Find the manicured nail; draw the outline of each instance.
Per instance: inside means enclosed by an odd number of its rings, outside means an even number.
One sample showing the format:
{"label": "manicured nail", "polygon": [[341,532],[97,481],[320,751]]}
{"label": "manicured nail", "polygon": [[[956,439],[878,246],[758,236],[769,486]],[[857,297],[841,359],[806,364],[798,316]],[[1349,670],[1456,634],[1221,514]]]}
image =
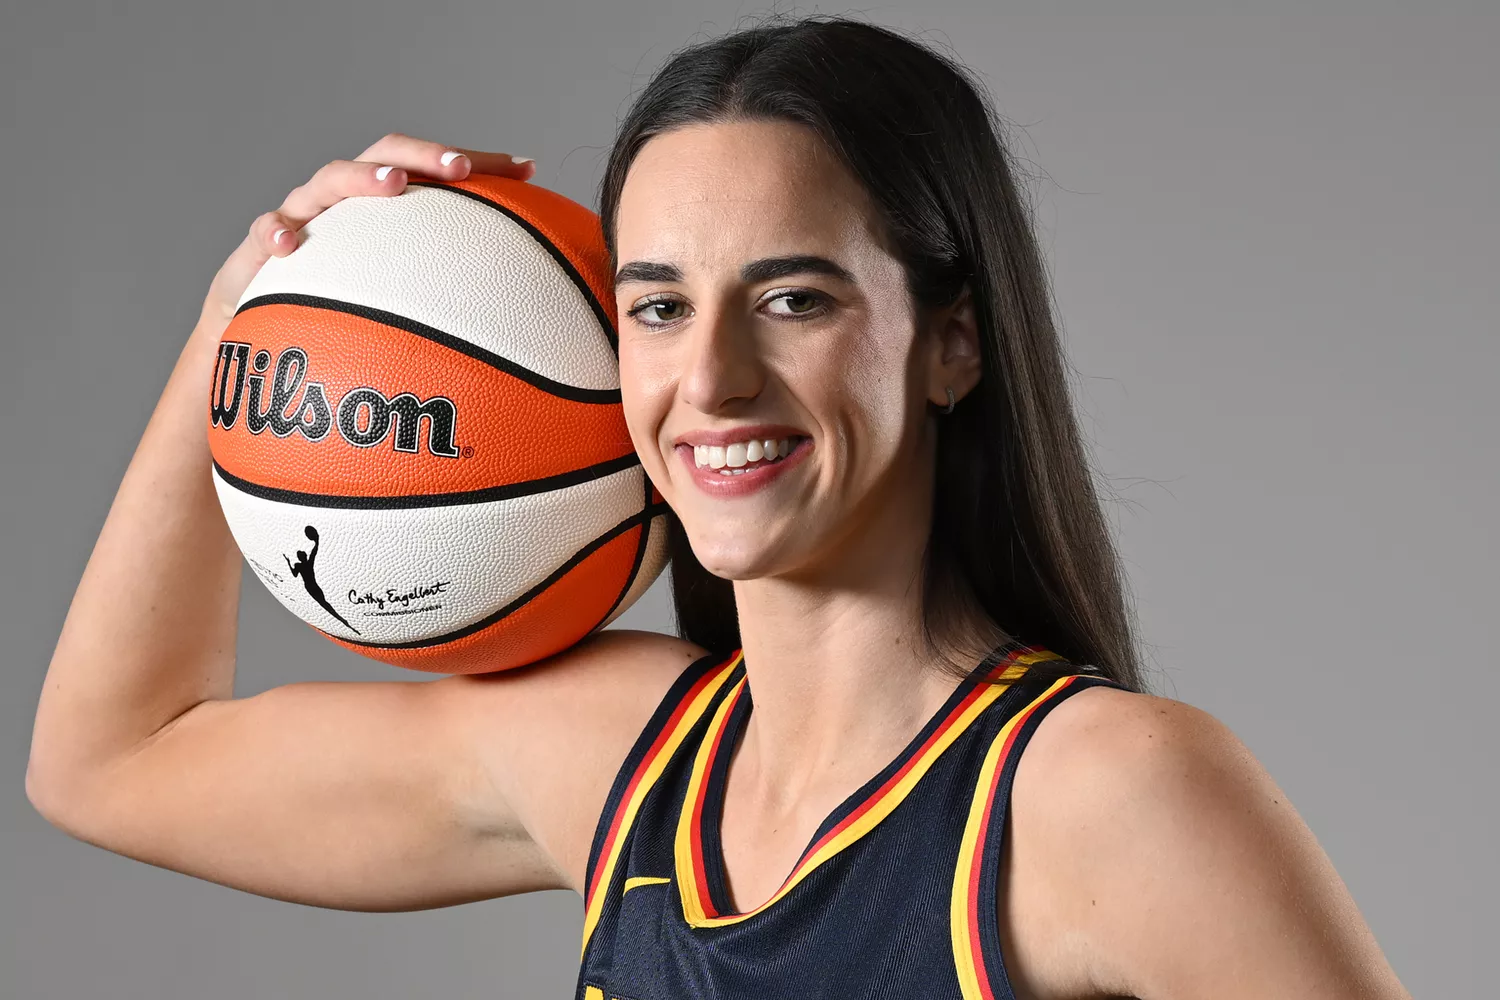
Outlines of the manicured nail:
{"label": "manicured nail", "polygon": [[390,164],[377,169],[375,176],[378,181],[384,181],[389,175],[394,168]]}
{"label": "manicured nail", "polygon": [[534,162],[533,158],[527,157],[512,157],[512,161],[514,165],[521,165]]}
{"label": "manicured nail", "polygon": [[455,160],[464,154],[459,152],[450,150],[442,154],[440,161],[443,166],[448,166]]}
{"label": "manicured nail", "polygon": [[289,233],[288,229],[283,228],[275,231],[273,235],[273,244],[281,244],[283,241],[282,236]]}

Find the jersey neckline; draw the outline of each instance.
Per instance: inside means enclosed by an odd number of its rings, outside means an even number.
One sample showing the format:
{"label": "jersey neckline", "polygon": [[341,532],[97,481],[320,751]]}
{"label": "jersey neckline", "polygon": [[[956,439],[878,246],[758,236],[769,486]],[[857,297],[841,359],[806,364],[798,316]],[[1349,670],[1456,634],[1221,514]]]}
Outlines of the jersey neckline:
{"label": "jersey neckline", "polygon": [[895,758],[830,812],[813,834],[788,876],[769,899],[749,910],[736,913],[730,903],[720,841],[720,822],[729,764],[753,707],[742,657],[698,747],[679,815],[675,848],[675,868],[686,922],[693,927],[723,926],[747,920],[770,909],[815,870],[871,831],[904,800],[946,749],[1038,661],[1065,659],[1047,649],[1010,640],[993,649],[967,676]]}

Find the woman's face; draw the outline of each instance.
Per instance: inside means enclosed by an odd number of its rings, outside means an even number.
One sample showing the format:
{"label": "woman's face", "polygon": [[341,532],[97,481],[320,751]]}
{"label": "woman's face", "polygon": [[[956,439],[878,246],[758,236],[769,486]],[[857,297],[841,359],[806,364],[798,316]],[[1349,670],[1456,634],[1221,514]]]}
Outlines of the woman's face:
{"label": "woman's face", "polygon": [[[883,244],[874,207],[860,185],[813,133],[793,124],[748,121],[684,127],[649,140],[629,170],[616,215],[617,299],[623,404],[630,433],[647,473],[682,521],[697,558],[713,574],[733,580],[811,572],[874,515],[905,496],[932,490],[925,457],[933,353],[918,337],[901,264]],[[925,538],[927,523],[909,526]]]}

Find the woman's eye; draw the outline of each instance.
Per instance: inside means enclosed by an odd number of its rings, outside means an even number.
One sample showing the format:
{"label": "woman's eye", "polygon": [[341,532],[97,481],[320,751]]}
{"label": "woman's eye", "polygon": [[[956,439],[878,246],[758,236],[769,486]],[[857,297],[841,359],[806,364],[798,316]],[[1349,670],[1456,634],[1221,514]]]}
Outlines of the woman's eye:
{"label": "woman's eye", "polygon": [[[791,319],[802,319],[820,315],[829,308],[825,295],[810,291],[787,291],[774,294],[763,300],[762,308],[774,315],[782,316]],[[664,326],[672,324],[691,315],[691,308],[686,301],[675,297],[647,299],[628,310],[627,315],[645,326]]]}
{"label": "woman's eye", "polygon": [[660,325],[670,323],[682,318],[686,313],[686,304],[678,299],[659,299],[642,303],[629,311],[630,316],[639,319],[647,325]]}
{"label": "woman's eye", "polygon": [[822,296],[807,292],[784,292],[767,301],[767,307],[773,314],[789,316],[805,316],[817,313],[824,305]]}

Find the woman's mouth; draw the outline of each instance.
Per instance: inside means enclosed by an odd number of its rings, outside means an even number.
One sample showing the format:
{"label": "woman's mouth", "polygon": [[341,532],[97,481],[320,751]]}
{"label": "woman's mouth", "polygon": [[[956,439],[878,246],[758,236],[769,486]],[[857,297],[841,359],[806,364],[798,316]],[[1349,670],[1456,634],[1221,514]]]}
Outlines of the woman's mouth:
{"label": "woman's mouth", "polygon": [[748,440],[721,446],[699,445],[679,445],[677,450],[696,485],[707,494],[722,498],[746,496],[770,484],[801,463],[812,449],[813,439],[807,436],[789,436],[784,438]]}
{"label": "woman's mouth", "polygon": [[724,476],[742,475],[759,467],[781,461],[802,441],[807,439],[798,435],[776,439],[757,439],[732,443],[725,446],[695,445],[693,449],[695,467],[699,469],[709,468]]}

